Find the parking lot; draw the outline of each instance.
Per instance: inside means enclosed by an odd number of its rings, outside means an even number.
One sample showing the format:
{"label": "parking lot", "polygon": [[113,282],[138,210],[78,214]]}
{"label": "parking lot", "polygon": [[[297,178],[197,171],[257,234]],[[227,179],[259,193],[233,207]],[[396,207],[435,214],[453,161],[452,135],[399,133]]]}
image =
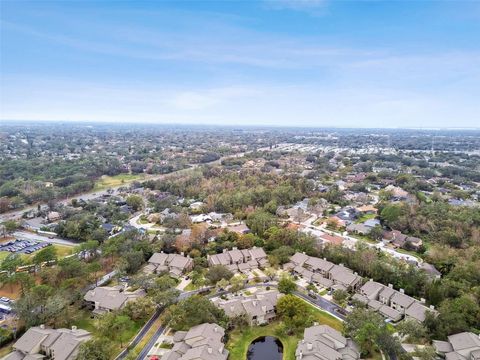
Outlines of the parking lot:
{"label": "parking lot", "polygon": [[0,244],[0,251],[5,251],[13,253],[17,253],[30,254],[52,244],[49,243],[41,242],[30,240],[23,240],[15,239],[17,240],[12,240],[2,244]]}

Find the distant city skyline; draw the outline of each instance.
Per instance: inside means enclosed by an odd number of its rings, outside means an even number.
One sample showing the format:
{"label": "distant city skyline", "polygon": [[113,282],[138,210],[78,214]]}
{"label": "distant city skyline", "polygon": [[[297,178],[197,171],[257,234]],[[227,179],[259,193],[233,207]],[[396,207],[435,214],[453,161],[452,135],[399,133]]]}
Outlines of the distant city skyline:
{"label": "distant city skyline", "polygon": [[480,2],[411,1],[407,2],[383,1],[269,0],[261,1],[106,2],[98,1],[80,2],[6,1],[0,2],[0,120],[65,121],[225,125],[350,128],[479,128],[480,119]]}

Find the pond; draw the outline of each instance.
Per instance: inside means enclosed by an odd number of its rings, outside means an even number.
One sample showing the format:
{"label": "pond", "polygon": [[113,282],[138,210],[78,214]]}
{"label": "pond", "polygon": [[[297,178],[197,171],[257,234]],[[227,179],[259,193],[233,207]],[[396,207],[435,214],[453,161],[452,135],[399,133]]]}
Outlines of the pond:
{"label": "pond", "polygon": [[248,349],[247,356],[247,360],[282,360],[283,354],[283,346],[281,342],[277,338],[269,336],[256,338],[250,345]]}

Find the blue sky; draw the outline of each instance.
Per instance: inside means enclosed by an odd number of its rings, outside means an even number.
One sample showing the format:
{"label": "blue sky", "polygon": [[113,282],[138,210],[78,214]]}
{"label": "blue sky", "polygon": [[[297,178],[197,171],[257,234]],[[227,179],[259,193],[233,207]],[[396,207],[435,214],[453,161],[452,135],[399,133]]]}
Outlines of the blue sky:
{"label": "blue sky", "polygon": [[49,1],[4,1],[0,3],[1,58],[0,99],[0,119],[183,123],[233,125],[327,126],[336,127],[480,127],[480,1],[330,1],[326,0],[206,1],[102,1]]}

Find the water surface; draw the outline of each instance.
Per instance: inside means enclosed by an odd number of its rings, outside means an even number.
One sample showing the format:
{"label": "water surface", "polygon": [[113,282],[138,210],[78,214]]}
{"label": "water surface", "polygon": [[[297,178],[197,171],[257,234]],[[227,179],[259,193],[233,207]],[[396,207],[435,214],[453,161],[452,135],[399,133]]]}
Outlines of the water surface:
{"label": "water surface", "polygon": [[250,345],[247,354],[247,360],[282,360],[283,354],[283,346],[281,342],[277,338],[268,336],[255,339]]}

